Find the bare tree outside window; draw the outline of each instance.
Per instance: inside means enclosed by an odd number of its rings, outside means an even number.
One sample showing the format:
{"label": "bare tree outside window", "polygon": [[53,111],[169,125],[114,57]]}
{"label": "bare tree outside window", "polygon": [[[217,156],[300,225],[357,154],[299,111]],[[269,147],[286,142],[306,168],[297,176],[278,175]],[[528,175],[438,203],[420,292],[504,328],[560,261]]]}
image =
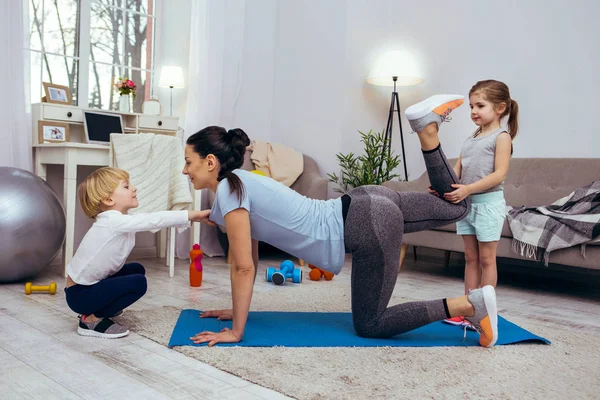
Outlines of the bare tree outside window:
{"label": "bare tree outside window", "polygon": [[96,0],[92,5],[91,14],[90,37],[90,88],[89,101],[90,107],[113,109],[118,108],[119,96],[113,85],[119,77],[126,77],[134,81],[137,87],[133,110],[140,113],[142,102],[149,97],[152,72],[153,26],[153,0]]}
{"label": "bare tree outside window", "polygon": [[78,86],[79,43],[80,15],[79,0],[31,0],[29,4],[31,64],[31,76],[32,102],[42,96],[42,81],[68,86],[71,92],[73,104],[78,104],[77,92]]}
{"label": "bare tree outside window", "polygon": [[[75,104],[104,109],[118,109],[119,95],[115,88],[114,84],[119,77],[126,77],[134,81],[137,86],[136,97],[133,104],[133,112],[140,112],[143,101],[150,97],[150,87],[153,75],[154,26],[155,22],[154,7],[154,0],[27,0],[29,7],[30,27],[31,73],[32,101],[42,96],[42,81],[69,86]],[[80,35],[89,35],[89,57],[80,58]],[[89,7],[90,23],[80,23],[82,6]],[[79,85],[87,89],[88,104],[78,99]],[[79,82],[79,72],[82,68],[88,71],[87,82]]]}

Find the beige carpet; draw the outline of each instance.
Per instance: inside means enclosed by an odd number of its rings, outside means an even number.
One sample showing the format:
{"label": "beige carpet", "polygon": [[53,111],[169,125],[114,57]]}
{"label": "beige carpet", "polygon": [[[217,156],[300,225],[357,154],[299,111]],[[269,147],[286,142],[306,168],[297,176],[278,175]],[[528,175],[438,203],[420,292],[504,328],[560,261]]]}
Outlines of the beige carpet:
{"label": "beige carpet", "polygon": [[[214,348],[174,347],[176,351],[248,380],[298,399],[355,399],[378,398],[386,399],[423,398],[569,399],[600,398],[600,336],[547,328],[542,323],[510,318],[512,321],[552,341],[552,345],[529,344],[504,346],[488,349],[475,347],[461,348],[281,348]],[[320,285],[289,285],[265,292],[254,293],[252,310],[337,311],[348,311],[349,295],[346,285],[330,285],[330,290],[324,291]],[[166,346],[180,310],[172,307],[164,307],[142,312],[127,311],[119,320],[137,333]],[[222,308],[224,304],[202,303],[203,309]],[[408,300],[395,296],[391,304]],[[310,299],[319,299],[318,305]]]}

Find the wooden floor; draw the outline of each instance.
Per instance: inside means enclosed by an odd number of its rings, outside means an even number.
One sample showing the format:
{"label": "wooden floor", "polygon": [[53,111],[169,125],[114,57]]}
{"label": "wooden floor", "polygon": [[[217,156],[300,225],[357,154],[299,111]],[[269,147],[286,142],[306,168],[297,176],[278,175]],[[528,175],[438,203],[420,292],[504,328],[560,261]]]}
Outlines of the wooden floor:
{"label": "wooden floor", "polygon": [[[123,339],[109,340],[82,337],[76,334],[76,315],[66,306],[60,268],[53,267],[36,277],[35,283],[58,282],[59,292],[53,296],[46,294],[24,295],[23,284],[0,284],[0,399],[38,398],[51,399],[283,399],[287,397],[216,369],[133,333]],[[575,270],[553,271],[540,267],[532,268],[508,264],[501,266],[498,294],[501,307],[500,312],[531,318],[550,326],[600,333],[600,273],[574,274]],[[190,308],[199,300],[198,296],[214,296],[230,299],[229,272],[223,258],[205,258],[203,262],[210,267],[217,284],[203,292],[190,290],[187,278],[187,263],[177,259],[175,278],[169,278],[167,269],[159,259],[139,260],[146,266],[149,283],[148,293],[128,310],[143,310],[165,305]],[[452,268],[442,267],[443,253],[419,251],[419,261],[413,261],[411,248],[396,287],[404,296],[416,299],[428,299],[462,291],[461,259],[451,259]],[[261,270],[286,256],[276,253],[261,255]],[[350,283],[350,268],[346,268],[335,280]],[[269,290],[268,286],[257,283],[256,290]]]}

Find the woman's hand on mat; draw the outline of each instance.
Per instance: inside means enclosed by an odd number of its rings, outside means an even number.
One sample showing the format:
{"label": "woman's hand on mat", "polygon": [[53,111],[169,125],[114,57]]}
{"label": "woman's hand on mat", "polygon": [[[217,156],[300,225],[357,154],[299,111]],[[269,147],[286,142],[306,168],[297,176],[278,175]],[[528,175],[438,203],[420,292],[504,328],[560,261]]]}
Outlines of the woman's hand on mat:
{"label": "woman's hand on mat", "polygon": [[210,210],[204,210],[200,211],[190,211],[188,212],[189,218],[190,221],[194,222],[198,222],[206,224],[210,226],[217,226],[214,222],[209,219],[210,215]]}
{"label": "woman's hand on mat", "polygon": [[219,320],[232,320],[233,318],[233,310],[231,309],[222,309],[220,310],[211,310],[205,311],[200,314],[200,318],[216,318]]}
{"label": "woman's hand on mat", "polygon": [[223,328],[219,333],[207,331],[202,332],[190,338],[195,344],[205,343],[208,342],[208,346],[211,347],[217,343],[238,343],[241,339],[241,335],[236,335],[231,329],[227,328]]}
{"label": "woman's hand on mat", "polygon": [[463,200],[471,194],[469,189],[467,185],[457,184],[450,185],[457,190],[455,190],[444,194],[444,198],[449,201],[456,204]]}
{"label": "woman's hand on mat", "polygon": [[436,195],[434,196],[440,197],[439,193],[437,191],[433,190],[431,186],[428,187],[428,192],[431,194]]}

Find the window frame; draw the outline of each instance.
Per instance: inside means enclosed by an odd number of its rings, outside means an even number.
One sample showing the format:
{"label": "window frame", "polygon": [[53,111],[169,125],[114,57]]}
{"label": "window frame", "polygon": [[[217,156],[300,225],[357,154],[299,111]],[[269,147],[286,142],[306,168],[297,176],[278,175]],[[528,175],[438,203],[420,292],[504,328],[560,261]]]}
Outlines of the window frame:
{"label": "window frame", "polygon": [[[137,14],[152,21],[151,56],[151,68],[131,67],[125,65],[125,58],[122,59],[122,64],[107,63],[102,61],[91,61],[90,57],[91,35],[91,14],[92,4],[108,7],[98,0],[78,0],[80,9],[79,34],[79,43],[78,56],[73,56],[46,51],[43,44],[45,35],[44,24],[42,19],[41,49],[32,49],[31,44],[31,37],[28,37],[26,50],[30,53],[38,53],[43,61],[43,54],[65,58],[69,61],[76,60],[78,64],[77,85],[77,106],[85,108],[90,108],[90,80],[90,67],[95,64],[113,67],[118,71],[120,76],[129,75],[129,71],[135,70],[140,71],[142,76],[149,73],[149,77],[146,81],[149,93],[153,93],[156,70],[156,39],[157,21],[159,20],[161,0],[152,0],[153,4],[152,14],[144,13],[139,13],[132,9],[124,7],[108,6],[112,8],[120,10],[126,15],[131,14]],[[31,16],[29,10],[31,0],[23,0],[25,11],[29,17],[29,24],[27,28],[28,36],[30,32]],[[127,36],[124,34],[120,48],[124,55]],[[39,71],[40,84],[43,82],[44,70],[43,63]],[[42,16],[45,10],[46,3],[53,0],[42,0]],[[39,86],[39,99],[44,95],[42,85]],[[139,86],[140,82],[136,82]]]}

